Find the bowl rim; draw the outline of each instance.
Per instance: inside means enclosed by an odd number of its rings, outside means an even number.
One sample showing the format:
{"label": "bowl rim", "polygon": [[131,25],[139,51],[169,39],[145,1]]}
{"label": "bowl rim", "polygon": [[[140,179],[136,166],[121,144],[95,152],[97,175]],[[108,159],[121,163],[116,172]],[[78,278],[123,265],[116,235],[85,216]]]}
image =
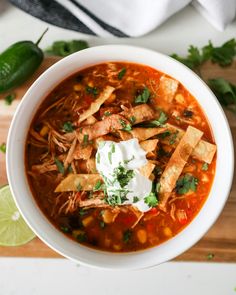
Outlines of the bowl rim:
{"label": "bowl rim", "polygon": [[[184,65],[166,55],[144,48],[125,45],[104,45],[86,49],[75,53],[59,61],[48,69],[33,83],[24,96],[15,113],[8,133],[6,158],[8,179],[11,191],[21,214],[34,232],[51,248],[67,258],[88,266],[107,269],[123,269],[130,270],[151,267],[174,258],[185,251],[197,242],[213,224],[221,213],[229,194],[233,179],[234,163],[234,153],[232,137],[227,119],[216,97],[208,87],[197,75]],[[89,248],[70,240],[58,231],[41,211],[35,201],[29,188],[25,173],[22,169],[22,147],[25,148],[25,135],[28,130],[20,130],[21,125],[26,128],[30,124],[35,112],[48,93],[57,85],[66,78],[76,72],[75,70],[65,75],[63,71],[68,71],[68,66],[74,67],[78,59],[82,59],[76,65],[77,71],[91,65],[109,61],[124,61],[148,65],[173,77],[182,83],[192,93],[191,89],[198,87],[199,97],[193,94],[208,118],[210,124],[212,127],[215,114],[220,117],[214,123],[215,127],[220,121],[220,127],[212,131],[216,138],[218,151],[215,176],[209,196],[200,211],[190,224],[173,238],[155,247],[140,251],[125,253],[111,253]],[[205,103],[210,103],[208,109],[204,109],[200,101],[200,93],[208,98]],[[213,209],[213,197],[215,200],[218,190],[221,194]],[[31,101],[38,89],[42,91],[35,101]],[[224,182],[221,186],[215,181],[220,179],[224,175]],[[179,74],[179,78],[168,73],[174,71]],[[49,83],[52,87],[43,88],[44,84]],[[92,61],[85,66],[80,66],[87,61]],[[164,72],[161,68],[168,66],[168,70]],[[57,84],[48,80],[58,79]],[[206,212],[206,206],[212,213]],[[221,142],[224,137],[225,147]],[[65,78],[55,78],[63,75]],[[193,237],[188,235],[193,231]],[[140,60],[147,60],[146,64]],[[224,155],[224,159],[218,157]],[[202,222],[205,217],[205,223]]]}

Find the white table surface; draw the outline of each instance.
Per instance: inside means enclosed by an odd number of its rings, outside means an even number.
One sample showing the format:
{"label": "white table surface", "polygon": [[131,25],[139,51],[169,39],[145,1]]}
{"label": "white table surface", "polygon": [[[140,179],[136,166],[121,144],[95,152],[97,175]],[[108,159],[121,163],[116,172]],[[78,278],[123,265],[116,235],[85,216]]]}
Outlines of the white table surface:
{"label": "white table surface", "polygon": [[[40,259],[18,258],[0,258],[0,295],[52,295],[79,294],[114,295],[118,294],[129,295],[149,294],[168,295],[189,294],[194,295],[204,294],[225,295],[236,294],[236,264],[194,263],[178,263],[170,262],[151,269],[133,272],[112,272],[97,270],[77,265],[65,259]],[[220,44],[236,35],[236,21],[223,32],[217,31],[211,26],[190,6],[174,16],[160,27],[148,35],[140,38],[130,39],[107,38],[103,39],[84,35],[52,26],[30,16],[12,6],[5,0],[0,0],[0,52],[15,41],[28,39],[36,40],[45,28],[50,27],[49,31],[41,43],[43,49],[55,40],[66,40],[82,38],[88,40],[91,46],[106,44],[130,44],[150,48],[168,54],[175,52],[180,54],[184,54],[188,45],[204,46],[210,39],[215,44]]]}

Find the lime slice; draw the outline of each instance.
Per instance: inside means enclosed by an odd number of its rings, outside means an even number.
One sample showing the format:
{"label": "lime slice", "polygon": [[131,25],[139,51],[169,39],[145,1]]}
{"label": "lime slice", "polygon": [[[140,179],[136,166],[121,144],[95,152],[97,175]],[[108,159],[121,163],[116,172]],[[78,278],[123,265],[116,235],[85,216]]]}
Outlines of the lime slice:
{"label": "lime slice", "polygon": [[7,246],[16,246],[21,245],[26,243],[35,237],[35,235],[28,226],[23,219],[18,210],[12,197],[9,186],[7,185],[0,188],[0,245]]}

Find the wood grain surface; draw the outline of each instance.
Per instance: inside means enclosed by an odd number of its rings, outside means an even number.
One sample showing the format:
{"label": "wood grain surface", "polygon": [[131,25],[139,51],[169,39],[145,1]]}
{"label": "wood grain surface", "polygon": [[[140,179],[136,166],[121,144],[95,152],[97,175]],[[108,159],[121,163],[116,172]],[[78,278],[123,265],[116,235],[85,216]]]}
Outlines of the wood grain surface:
{"label": "wood grain surface", "polygon": [[[223,211],[217,221],[202,239],[190,249],[175,259],[179,261],[189,261],[236,262],[236,186],[236,180],[234,176],[234,180],[229,198]],[[8,131],[11,120],[16,108],[19,103],[21,98],[32,83],[42,72],[58,60],[58,57],[47,57],[42,65],[32,78],[32,79],[14,91],[16,94],[16,98],[10,106],[6,106],[3,99],[5,95],[0,95],[0,144],[6,141]],[[17,257],[62,257],[52,250],[37,238],[36,238],[24,246],[14,247],[0,247],[0,256]],[[222,77],[236,84],[236,60],[233,65],[227,68],[220,68],[219,66],[207,63],[203,66],[201,72],[204,79],[218,77]],[[0,152],[0,186],[7,183],[7,179],[5,165],[5,155]],[[230,124],[234,140],[236,143],[236,115],[229,112],[225,111]],[[208,257],[209,254],[213,254],[213,259],[209,260]]]}

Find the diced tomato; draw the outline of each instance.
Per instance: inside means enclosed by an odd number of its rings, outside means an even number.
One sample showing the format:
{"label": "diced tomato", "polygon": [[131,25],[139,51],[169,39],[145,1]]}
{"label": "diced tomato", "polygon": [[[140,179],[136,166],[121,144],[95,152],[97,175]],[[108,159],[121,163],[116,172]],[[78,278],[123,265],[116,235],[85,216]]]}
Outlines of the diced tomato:
{"label": "diced tomato", "polygon": [[155,227],[154,223],[149,222],[146,226],[148,234],[149,233],[153,233],[155,231],[156,225]]}
{"label": "diced tomato", "polygon": [[151,209],[150,208],[149,213],[154,214],[158,213],[158,209],[155,207]]}
{"label": "diced tomato", "polygon": [[126,227],[129,227],[133,225],[136,220],[137,219],[135,215],[131,214],[133,215],[127,214],[119,214],[116,220],[116,222],[121,224]]}
{"label": "diced tomato", "polygon": [[92,96],[86,95],[83,97],[84,102],[89,105],[94,101],[94,98]]}

